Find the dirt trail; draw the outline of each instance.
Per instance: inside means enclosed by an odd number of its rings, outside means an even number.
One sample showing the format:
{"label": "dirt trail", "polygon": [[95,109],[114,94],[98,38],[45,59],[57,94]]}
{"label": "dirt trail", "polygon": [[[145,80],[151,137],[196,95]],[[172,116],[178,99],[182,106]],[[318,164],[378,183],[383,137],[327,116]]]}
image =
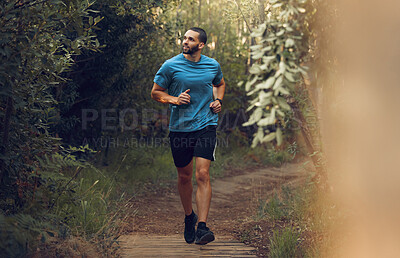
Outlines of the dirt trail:
{"label": "dirt trail", "polygon": [[[213,193],[209,217],[207,224],[216,236],[216,241],[205,246],[191,245],[186,244],[183,238],[184,214],[176,187],[143,196],[134,200],[134,207],[138,207],[137,213],[130,221],[130,235],[120,236],[123,257],[166,256],[172,256],[176,257],[183,256],[187,257],[214,256],[233,256],[237,255],[241,257],[255,257],[253,249],[238,242],[237,237],[238,229],[240,224],[251,219],[257,208],[259,199],[264,199],[277,189],[284,185],[296,184],[305,178],[304,169],[298,164],[288,164],[278,168],[263,168],[250,171],[245,171],[240,174],[214,180],[212,184]],[[195,197],[193,193],[193,202],[195,205]]]}

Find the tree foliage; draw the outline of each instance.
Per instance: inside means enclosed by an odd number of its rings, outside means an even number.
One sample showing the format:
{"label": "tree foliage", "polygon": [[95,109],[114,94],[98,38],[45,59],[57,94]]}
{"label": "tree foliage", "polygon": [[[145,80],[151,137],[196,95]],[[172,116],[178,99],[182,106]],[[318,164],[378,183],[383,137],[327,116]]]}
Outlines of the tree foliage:
{"label": "tree foliage", "polygon": [[259,143],[268,142],[276,139],[278,145],[282,144],[282,130],[285,126],[285,118],[291,109],[286,99],[294,93],[294,87],[300,79],[300,73],[306,73],[306,68],[301,64],[304,62],[303,58],[308,49],[307,41],[303,39],[305,13],[306,9],[304,8],[305,0],[287,1],[280,1],[272,0],[270,3],[270,19],[266,22],[260,25],[251,35],[259,40],[256,45],[251,46],[252,54],[252,58],[257,61],[250,69],[250,76],[245,86],[248,95],[253,97],[248,110],[253,110],[249,120],[243,125],[250,125],[257,124],[258,130],[253,140],[253,147]]}
{"label": "tree foliage", "polygon": [[50,126],[57,116],[56,103],[54,93],[66,80],[64,73],[71,69],[75,57],[84,49],[93,51],[97,49],[99,44],[92,29],[100,19],[90,8],[89,2],[83,1],[67,1],[50,0],[46,1],[10,1],[2,2],[0,16],[0,69],[1,99],[0,118],[2,122],[0,130],[1,138],[0,156],[1,178],[2,183],[9,186],[18,179],[23,181],[27,180],[27,175],[36,170],[35,157],[51,153],[56,149],[60,142],[50,130]]}
{"label": "tree foliage", "polygon": [[[79,94],[79,83],[72,81],[77,63],[91,65],[82,59],[98,54],[105,58],[102,62],[108,64],[110,56],[104,55],[105,44],[100,42],[96,32],[105,31],[101,39],[106,41],[108,30],[100,27],[107,12],[112,12],[115,17],[123,11],[127,2],[106,1],[95,4],[88,1],[70,0],[46,0],[42,1],[3,1],[0,5],[0,137],[1,141],[0,150],[0,200],[1,213],[7,217],[1,216],[0,234],[1,238],[9,233],[9,241],[22,246],[21,253],[27,252],[27,242],[36,239],[37,233],[47,236],[45,220],[51,220],[53,225],[78,225],[88,232],[100,229],[92,224],[107,214],[105,209],[100,216],[96,215],[88,221],[89,213],[82,217],[77,216],[83,211],[87,212],[89,205],[108,208],[102,205],[103,199],[94,201],[83,194],[91,192],[77,186],[76,172],[89,165],[85,162],[74,157],[81,152],[79,148],[66,152],[67,148],[62,147],[63,142],[60,136],[68,123],[73,124],[74,120],[59,122],[66,118],[65,114],[76,101]],[[141,19],[147,22],[147,16],[140,18],[135,17],[147,12],[147,5],[143,2],[141,8],[136,1],[129,9],[132,13],[134,5],[142,12],[131,19],[125,19],[125,25],[130,23],[129,27],[125,27],[116,19],[110,29],[116,29],[114,37],[120,36],[128,46],[118,46],[127,49],[142,39],[132,31],[139,38],[134,42],[121,31],[129,32],[133,26],[139,25]],[[123,50],[101,74],[106,76],[99,78],[108,81],[116,73],[111,70],[120,58],[125,57],[127,50]],[[23,224],[26,218],[30,225],[41,225],[40,227],[16,227],[12,234],[8,231],[9,223],[16,223],[14,217]],[[16,246],[4,244],[0,246],[2,254],[13,255],[8,252]],[[150,28],[143,26],[137,30],[145,32]],[[106,44],[111,44],[114,38],[108,38]],[[35,228],[39,228],[30,238],[31,231]],[[111,89],[102,89],[101,93],[107,93]],[[108,83],[116,89],[119,84]],[[90,149],[86,147],[82,149],[85,153]],[[112,72],[107,79],[107,70]],[[99,73],[90,75],[99,77]],[[83,209],[75,209],[81,205]]]}
{"label": "tree foliage", "polygon": [[[63,100],[61,106],[61,118],[58,122],[57,129],[66,142],[76,145],[82,144],[83,140],[90,137],[96,138],[106,135],[119,135],[125,130],[120,125],[118,111],[129,108],[139,111],[153,104],[150,100],[148,91],[152,84],[152,78],[166,56],[170,56],[171,32],[167,23],[159,18],[163,8],[167,8],[164,1],[119,1],[114,3],[114,1],[100,0],[95,3],[93,8],[101,10],[101,14],[104,18],[98,26],[97,38],[102,45],[101,52],[86,51],[77,57],[72,71],[67,75],[70,80],[59,98]],[[116,111],[107,114],[115,119],[114,123],[108,123],[115,129],[104,129],[101,117],[102,110],[112,110]],[[82,120],[82,113],[83,109],[89,109],[99,114],[98,118],[88,122]],[[140,126],[128,133],[140,134]]]}

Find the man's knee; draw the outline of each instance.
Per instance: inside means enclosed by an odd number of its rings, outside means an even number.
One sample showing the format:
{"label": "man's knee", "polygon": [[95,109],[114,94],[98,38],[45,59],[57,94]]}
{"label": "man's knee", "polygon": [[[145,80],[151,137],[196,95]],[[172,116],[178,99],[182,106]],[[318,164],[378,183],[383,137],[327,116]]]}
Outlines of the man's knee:
{"label": "man's knee", "polygon": [[196,171],[196,178],[198,183],[208,183],[210,181],[209,170],[205,168],[200,168],[200,169]]}
{"label": "man's knee", "polygon": [[190,183],[192,178],[192,174],[191,173],[183,172],[178,172],[178,177],[179,183],[184,184]]}

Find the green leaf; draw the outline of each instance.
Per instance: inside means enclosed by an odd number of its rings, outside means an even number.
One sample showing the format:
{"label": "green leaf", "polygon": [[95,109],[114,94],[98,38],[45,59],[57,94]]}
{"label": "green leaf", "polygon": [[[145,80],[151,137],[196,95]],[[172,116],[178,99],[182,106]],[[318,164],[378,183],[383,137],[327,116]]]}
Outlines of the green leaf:
{"label": "green leaf", "polygon": [[256,133],[252,143],[252,146],[250,147],[255,148],[259,142],[261,142],[262,138],[264,134],[263,133],[262,128],[259,128],[258,132]]}
{"label": "green leaf", "polygon": [[273,87],[273,90],[277,89],[278,87],[282,85],[283,80],[283,76],[279,76],[275,83]]}
{"label": "green leaf", "polygon": [[276,56],[263,56],[262,59],[264,64],[269,65],[271,61],[275,60],[276,58]]}
{"label": "green leaf", "polygon": [[262,108],[258,108],[254,111],[253,116],[254,114],[254,119],[255,121],[259,121],[261,119],[263,112]]}
{"label": "green leaf", "polygon": [[274,140],[276,136],[276,134],[277,133],[273,132],[268,134],[264,137],[263,138],[261,142],[268,142]]}
{"label": "green leaf", "polygon": [[[246,110],[246,112],[248,112],[255,107],[258,102],[256,101],[256,102],[250,105]],[[256,100],[258,99],[254,99]]]}
{"label": "green leaf", "polygon": [[281,60],[279,64],[279,67],[282,72],[285,72],[286,70],[286,63],[285,65],[284,59],[281,58]]}
{"label": "green leaf", "polygon": [[255,51],[257,52],[252,52],[252,59],[256,60],[261,58],[262,56],[263,58],[264,52],[260,51]]}
{"label": "green leaf", "polygon": [[271,114],[269,118],[270,120],[270,124],[274,124],[275,123],[276,115],[276,109],[274,106],[271,110]]}
{"label": "green leaf", "polygon": [[275,8],[281,7],[283,4],[284,3],[276,3],[278,4],[273,4],[272,7]]}
{"label": "green leaf", "polygon": [[104,20],[104,17],[98,16],[94,18],[94,20],[95,24],[99,23],[103,18]]}
{"label": "green leaf", "polygon": [[257,64],[253,64],[251,68],[249,70],[250,73],[253,74],[257,75],[261,73],[262,71],[260,67],[261,66]]}
{"label": "green leaf", "polygon": [[263,129],[261,128],[259,128],[256,134],[256,138],[257,138],[261,141],[264,135]]}
{"label": "green leaf", "polygon": [[266,29],[266,23],[261,24],[258,28],[257,28],[253,30],[253,32],[249,35],[252,37],[261,37],[264,33]]}
{"label": "green leaf", "polygon": [[263,127],[268,125],[270,124],[269,121],[269,117],[265,117],[267,118],[264,118],[258,121],[257,124],[259,127]]}
{"label": "green leaf", "polygon": [[277,89],[280,90],[278,91],[284,95],[289,95],[290,93],[286,88],[282,87],[281,87]]}
{"label": "green leaf", "polygon": [[286,31],[282,29],[283,30],[281,30],[275,34],[277,35],[275,36],[279,36],[277,37],[282,36],[285,32]]}
{"label": "green leaf", "polygon": [[283,24],[283,26],[288,32],[292,32],[293,30],[294,29],[290,26],[288,25],[290,24],[287,23]]}
{"label": "green leaf", "polygon": [[277,144],[279,147],[282,143],[282,137],[283,139],[282,135],[282,132],[280,128],[278,126],[276,133]]}
{"label": "green leaf", "polygon": [[271,78],[268,78],[265,82],[261,83],[256,86],[259,89],[267,89],[271,88],[271,87],[274,83],[275,82],[275,78],[273,77],[269,77]]}
{"label": "green leaf", "polygon": [[279,69],[276,74],[275,77],[279,76],[280,74],[284,74],[286,71],[286,66],[284,62],[282,60],[279,64]]}
{"label": "green leaf", "polygon": [[284,75],[287,80],[294,83],[295,81],[295,80],[292,73],[288,72],[285,72]]}
{"label": "green leaf", "polygon": [[100,11],[91,9],[88,9],[85,11],[95,13],[100,13]]}
{"label": "green leaf", "polygon": [[276,110],[276,111],[278,115],[282,118],[286,117],[285,116],[285,113],[279,109]]}
{"label": "green leaf", "polygon": [[297,9],[300,13],[304,13],[307,11],[303,8],[299,7]]}
{"label": "green leaf", "polygon": [[255,123],[253,122],[255,121],[250,121],[250,120],[242,124],[243,127],[249,126]]}
{"label": "green leaf", "polygon": [[295,43],[293,39],[289,38],[288,38],[285,43],[285,47],[288,48],[294,46]]}
{"label": "green leaf", "polygon": [[[256,103],[260,105],[257,106],[261,106],[264,107],[272,103],[271,99],[269,98],[265,98],[261,99],[260,97],[260,101]],[[271,93],[273,92],[268,92]]]}
{"label": "green leaf", "polygon": [[258,77],[256,76],[254,76],[252,80],[246,82],[245,89],[247,92],[249,91],[251,86],[257,81]]}
{"label": "green leaf", "polygon": [[287,103],[286,99],[282,97],[278,97],[277,100],[278,104],[281,108],[285,110],[290,111],[291,109],[290,105]]}
{"label": "green leaf", "polygon": [[248,47],[253,51],[260,50],[262,47],[262,45],[255,45]]}
{"label": "green leaf", "polygon": [[272,50],[270,49],[272,49],[272,46],[268,46],[266,47],[265,47],[261,50],[265,52]]}
{"label": "green leaf", "polygon": [[250,96],[256,92],[260,90],[256,88],[254,89],[253,90],[248,92],[248,93],[245,95]]}
{"label": "green leaf", "polygon": [[263,62],[270,62],[268,61],[272,60],[276,59],[276,56],[264,56],[263,58]]}

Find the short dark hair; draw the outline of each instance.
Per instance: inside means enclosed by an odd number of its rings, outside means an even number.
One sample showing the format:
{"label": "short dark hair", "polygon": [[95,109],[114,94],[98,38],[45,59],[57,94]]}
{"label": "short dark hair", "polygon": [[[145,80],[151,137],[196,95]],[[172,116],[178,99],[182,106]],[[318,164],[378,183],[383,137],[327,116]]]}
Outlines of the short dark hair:
{"label": "short dark hair", "polygon": [[206,30],[201,29],[203,28],[195,27],[191,27],[193,28],[188,29],[199,33],[199,37],[198,37],[201,43],[202,41],[205,45],[207,41],[207,35],[205,31]]}

